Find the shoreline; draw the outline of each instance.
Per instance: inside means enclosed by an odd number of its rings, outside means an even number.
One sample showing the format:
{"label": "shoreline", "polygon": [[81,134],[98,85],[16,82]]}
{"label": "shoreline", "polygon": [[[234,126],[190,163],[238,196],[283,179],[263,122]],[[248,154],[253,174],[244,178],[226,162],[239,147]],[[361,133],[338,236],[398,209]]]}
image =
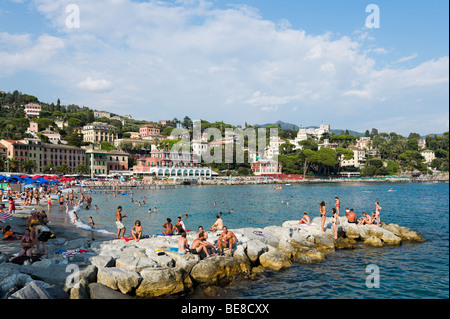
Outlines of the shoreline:
{"label": "shoreline", "polygon": [[[358,244],[376,247],[388,247],[397,246],[409,240],[398,237],[411,231],[403,228],[395,230],[397,225],[386,225],[381,228],[374,226],[359,226],[349,225],[343,217],[339,229],[339,240],[332,239],[331,218],[327,218],[325,234],[321,234],[317,227],[321,222],[316,218],[312,221],[316,226],[307,228],[295,225],[298,221],[288,221],[279,226],[270,226],[262,228],[247,228],[231,229],[239,238],[233,250],[233,257],[218,256],[211,259],[201,259],[196,255],[180,255],[170,249],[177,246],[179,236],[168,237],[156,236],[138,242],[84,235],[85,231],[49,225],[57,234],[57,238],[49,241],[49,256],[31,265],[18,266],[6,263],[0,263],[0,285],[3,286],[5,270],[9,276],[26,276],[28,283],[42,281],[65,293],[65,298],[80,299],[167,298],[181,298],[199,286],[214,291],[214,287],[227,285],[240,278],[253,280],[258,278],[266,270],[279,270],[288,268],[295,264],[321,262],[329,252],[342,249],[352,249]],[[78,285],[67,287],[66,282],[68,265],[77,265],[81,270],[83,279]],[[54,252],[62,248],[69,250],[82,249],[87,251],[66,258]],[[15,281],[12,296],[27,288],[22,278]],[[214,244],[218,238],[218,233],[209,232],[209,241]],[[21,212],[24,217],[15,216],[24,226],[28,212]],[[189,244],[193,241],[197,233],[193,232],[188,234]],[[5,292],[3,287],[0,291],[4,298]],[[59,210],[57,202],[53,207]],[[261,237],[259,231],[268,237]],[[69,192],[71,187],[62,191]],[[46,205],[40,205],[46,211]],[[0,243],[3,252],[4,243]],[[76,193],[80,188],[73,188]],[[29,210],[36,208],[34,204]]]}

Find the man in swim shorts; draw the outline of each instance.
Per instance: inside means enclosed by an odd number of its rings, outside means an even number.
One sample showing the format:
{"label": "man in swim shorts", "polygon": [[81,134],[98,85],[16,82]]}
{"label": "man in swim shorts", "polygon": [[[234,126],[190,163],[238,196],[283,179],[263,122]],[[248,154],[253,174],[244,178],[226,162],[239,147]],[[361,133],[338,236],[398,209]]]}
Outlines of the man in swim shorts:
{"label": "man in swim shorts", "polygon": [[[125,233],[126,229],[122,222],[122,219],[129,216],[125,215],[123,215],[121,214],[122,208],[123,207],[119,206],[116,212],[116,225],[118,229],[117,238],[117,239],[122,238],[124,238]],[[122,230],[122,237],[120,237],[120,234]]]}
{"label": "man in swim shorts", "polygon": [[223,252],[223,248],[229,248],[228,254],[231,256],[233,246],[237,240],[236,236],[233,232],[229,231],[228,230],[226,226],[223,226],[223,231],[218,240],[218,247],[222,256]]}
{"label": "man in swim shorts", "polygon": [[348,220],[348,223],[352,223],[356,224],[358,223],[356,214],[353,209],[351,209],[348,214],[347,216]]}

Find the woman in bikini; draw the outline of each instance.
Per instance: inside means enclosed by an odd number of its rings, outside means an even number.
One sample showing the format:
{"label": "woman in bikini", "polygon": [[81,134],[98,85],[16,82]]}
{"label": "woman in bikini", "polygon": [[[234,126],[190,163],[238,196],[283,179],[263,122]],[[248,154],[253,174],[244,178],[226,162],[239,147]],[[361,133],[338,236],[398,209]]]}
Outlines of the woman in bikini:
{"label": "woman in bikini", "polygon": [[35,244],[37,241],[37,226],[41,224],[38,213],[35,209],[34,209],[33,208],[31,216],[27,219],[26,224],[30,233],[31,238]]}
{"label": "woman in bikini", "polygon": [[139,242],[139,241],[142,237],[143,232],[143,228],[142,228],[140,220],[136,220],[135,225],[131,230],[133,238],[137,241],[135,242]]}
{"label": "woman in bikini", "polygon": [[10,214],[14,214],[16,210],[15,203],[12,197],[9,197],[9,212]]}
{"label": "woman in bikini", "polygon": [[375,219],[378,227],[380,227],[380,210],[382,209],[379,204],[379,201],[376,201],[375,203],[376,207],[375,214]]}
{"label": "woman in bikini", "polygon": [[320,208],[321,222],[321,230],[323,234],[324,232],[324,226],[326,218],[326,208],[325,203],[323,200],[320,204]]}
{"label": "woman in bikini", "polygon": [[29,229],[27,229],[25,230],[25,234],[22,238],[20,242],[22,248],[18,255],[18,257],[25,255],[28,257],[30,257],[32,253],[32,249],[34,245],[34,242],[32,238],[31,239],[31,234]]}
{"label": "woman in bikini", "polygon": [[337,239],[337,231],[338,217],[336,208],[332,208],[332,224],[334,232],[334,239]]}
{"label": "woman in bikini", "polygon": [[337,213],[336,214],[336,224],[339,225],[339,221],[340,207],[341,207],[339,198],[336,195],[335,198],[335,205]]}

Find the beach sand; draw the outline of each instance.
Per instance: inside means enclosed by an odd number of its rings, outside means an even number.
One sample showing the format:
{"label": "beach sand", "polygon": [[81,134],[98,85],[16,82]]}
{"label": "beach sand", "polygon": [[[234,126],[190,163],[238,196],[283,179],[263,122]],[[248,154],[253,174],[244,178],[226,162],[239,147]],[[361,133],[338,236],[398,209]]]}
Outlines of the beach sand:
{"label": "beach sand", "polygon": [[[37,210],[46,212],[50,221],[48,226],[55,235],[56,238],[48,240],[47,244],[48,248],[48,257],[51,258],[55,251],[59,249],[65,242],[77,239],[86,238],[92,238],[93,235],[87,231],[80,231],[75,228],[71,229],[65,225],[59,225],[52,222],[52,217],[63,214],[66,215],[65,208],[63,212],[56,200],[52,200],[51,212],[48,212],[46,201],[42,200],[40,202],[46,204],[38,206],[34,204],[26,207],[20,207],[21,209],[17,211],[11,219],[5,220],[0,224],[4,227],[10,225],[12,229],[16,234],[23,235],[27,227],[26,222],[33,208]],[[7,258],[21,251],[20,240],[6,240],[0,239],[0,253],[6,255]],[[41,242],[40,247],[40,254],[45,251]],[[67,189],[62,193],[64,194],[71,189]]]}

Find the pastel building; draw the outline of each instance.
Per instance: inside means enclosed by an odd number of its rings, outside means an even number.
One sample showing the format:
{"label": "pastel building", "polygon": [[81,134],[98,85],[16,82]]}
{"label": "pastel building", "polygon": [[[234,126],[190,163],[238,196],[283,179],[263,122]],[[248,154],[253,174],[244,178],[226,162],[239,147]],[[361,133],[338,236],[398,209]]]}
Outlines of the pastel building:
{"label": "pastel building", "polygon": [[42,108],[39,104],[35,103],[29,103],[27,104],[26,104],[24,109],[25,115],[25,117],[29,119],[32,118],[39,118],[39,113],[42,109]]}
{"label": "pastel building", "polygon": [[108,142],[113,144],[114,140],[118,138],[118,134],[116,132],[116,128],[115,126],[100,122],[94,122],[83,127],[82,131],[83,137],[83,142],[90,142],[94,144],[98,144],[102,142]]}
{"label": "pastel building", "polygon": [[435,153],[433,150],[423,150],[419,153],[425,158],[424,162],[428,164],[432,164],[430,163],[436,158]]}
{"label": "pastel building", "polygon": [[252,171],[255,176],[274,175],[278,175],[282,174],[282,166],[281,162],[279,162],[271,160],[259,160],[251,163],[251,167]]}

